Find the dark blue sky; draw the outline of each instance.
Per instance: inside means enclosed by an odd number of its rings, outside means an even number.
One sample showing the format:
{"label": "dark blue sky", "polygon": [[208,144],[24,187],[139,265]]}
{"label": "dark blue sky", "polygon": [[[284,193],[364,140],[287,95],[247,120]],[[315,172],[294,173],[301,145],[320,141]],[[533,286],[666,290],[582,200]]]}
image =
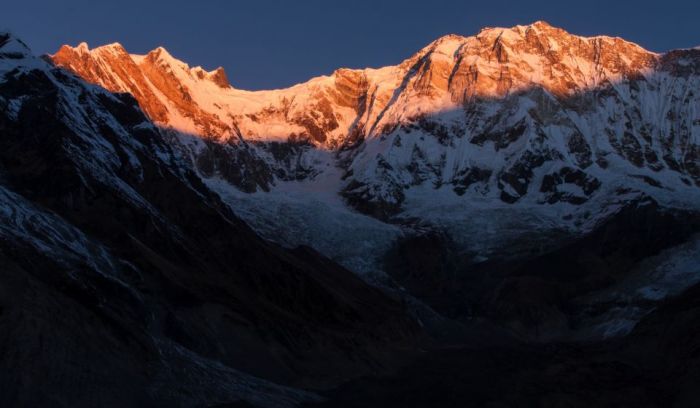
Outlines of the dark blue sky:
{"label": "dark blue sky", "polygon": [[700,45],[700,3],[696,0],[615,1],[585,0],[570,1],[542,0],[521,1],[373,0],[256,0],[119,1],[85,0],[7,0],[0,8],[0,28],[8,28],[25,40],[36,53],[54,52],[62,43],[75,44],[85,40],[91,47],[117,41],[133,53],[143,53],[160,45],[191,65],[201,65],[208,69],[224,66],[233,85],[240,88],[255,89],[287,86],[321,74],[327,74],[339,67],[376,67],[399,62],[439,36],[450,33],[472,35],[485,26],[509,26],[529,23],[541,19],[574,33],[586,35],[603,34],[620,36],[656,51]]}

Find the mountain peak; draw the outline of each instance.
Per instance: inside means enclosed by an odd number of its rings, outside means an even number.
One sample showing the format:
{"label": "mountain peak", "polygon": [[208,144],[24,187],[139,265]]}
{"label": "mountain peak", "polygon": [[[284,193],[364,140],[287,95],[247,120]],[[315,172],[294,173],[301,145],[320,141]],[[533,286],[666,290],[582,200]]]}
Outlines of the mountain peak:
{"label": "mountain peak", "polygon": [[31,51],[27,45],[16,37],[10,32],[4,32],[0,31],[0,57],[5,58],[22,58],[31,55]]}
{"label": "mountain peak", "polygon": [[161,46],[158,46],[158,47],[149,52],[146,56],[153,60],[172,61],[176,59],[169,53],[167,49]]}
{"label": "mountain peak", "polygon": [[219,67],[209,73],[210,78],[215,84],[222,88],[227,88],[231,87],[229,82],[225,71],[223,67]]}
{"label": "mountain peak", "polygon": [[556,28],[544,20],[539,20],[532,23],[529,25],[530,27],[543,28]]}
{"label": "mountain peak", "polygon": [[[132,92],[152,119],[192,134],[221,137],[231,133],[225,118],[236,117],[236,126],[245,134],[261,140],[274,140],[300,134],[320,143],[337,146],[357,127],[357,114],[370,112],[363,120],[367,137],[372,137],[408,117],[414,117],[426,111],[442,111],[452,109],[476,98],[498,98],[539,88],[559,97],[569,96],[608,82],[618,82],[627,77],[645,76],[657,65],[658,56],[630,43],[608,37],[583,37],[572,34],[541,21],[505,28],[486,28],[469,37],[450,34],[437,39],[398,65],[368,70],[337,70],[331,79],[314,79],[295,87],[268,92],[233,93],[224,68],[208,71],[175,58],[163,47],[157,47],[146,55],[100,53],[88,64],[71,55],[65,59],[54,57],[54,61],[113,91]],[[117,82],[105,67],[118,75],[131,75]],[[396,103],[396,95],[411,103]],[[371,110],[367,101],[374,97]]]}
{"label": "mountain peak", "polygon": [[80,42],[77,46],[73,47],[69,45],[63,45],[55,55],[75,55],[82,56],[89,55],[93,53],[103,53],[116,54],[118,55],[127,53],[125,48],[118,42],[107,44],[90,49],[88,42]]}
{"label": "mountain peak", "polygon": [[549,34],[558,33],[566,35],[572,35],[565,30],[554,26],[543,20],[539,20],[532,23],[524,25],[517,25],[510,27],[485,27],[480,30],[476,36],[477,37],[483,37],[493,35],[501,36],[507,33],[511,34],[517,37],[524,37],[528,31],[533,30],[535,31]]}
{"label": "mountain peak", "polygon": [[160,67],[160,69],[164,69],[167,71],[190,71],[190,68],[188,64],[172,56],[166,48],[160,46],[147,53],[143,61],[149,64]]}
{"label": "mountain peak", "polygon": [[90,50],[88,44],[85,42],[81,42],[78,46],[74,48],[74,50],[80,53],[82,53],[89,52]]}
{"label": "mountain peak", "polygon": [[484,27],[474,36],[470,36],[466,37],[458,34],[448,34],[441,37],[429,44],[424,50],[430,50],[442,52],[449,51],[454,52],[459,45],[475,38],[488,38],[517,40],[524,40],[528,30],[535,30],[541,32],[558,32],[571,35],[563,29],[555,27],[543,20],[539,20],[527,25],[518,25],[511,27]]}
{"label": "mountain peak", "polygon": [[225,89],[232,87],[228,81],[227,76],[223,67],[219,67],[214,70],[208,72],[200,66],[195,67],[190,69],[190,72],[196,77],[201,80],[208,80],[212,82],[221,88]]}
{"label": "mountain peak", "polygon": [[101,46],[97,47],[92,51],[95,52],[105,52],[119,54],[127,54],[127,52],[125,48],[118,42],[113,42],[115,43],[108,44]]}

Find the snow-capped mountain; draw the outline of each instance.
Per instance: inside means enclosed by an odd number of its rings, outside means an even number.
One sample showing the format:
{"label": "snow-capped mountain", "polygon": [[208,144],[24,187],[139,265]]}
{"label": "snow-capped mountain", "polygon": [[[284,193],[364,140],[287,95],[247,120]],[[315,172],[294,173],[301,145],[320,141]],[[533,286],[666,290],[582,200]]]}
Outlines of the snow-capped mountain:
{"label": "snow-capped mountain", "polygon": [[[267,189],[280,180],[310,178],[324,171],[303,155],[304,146],[335,153],[336,163],[344,172],[339,188],[353,206],[379,216],[389,216],[401,211],[407,194],[413,187],[427,185],[461,194],[497,197],[509,204],[533,195],[533,201],[582,203],[605,184],[606,174],[637,176],[651,186],[677,187],[700,184],[697,132],[700,119],[698,100],[691,91],[697,87],[698,54],[693,50],[656,54],[618,38],[575,36],[540,21],[528,26],[485,29],[473,37],[448,36],[440,38],[397,66],[360,70],[343,69],[288,89],[253,92],[231,88],[222,69],[206,72],[200,67],[191,68],[160,47],[144,56],[130,55],[118,43],[89,50],[85,44],[72,48],[65,46],[51,57],[54,62],[112,91],[132,93],[155,122],[182,132],[226,143],[268,144],[245,164],[259,167],[252,176],[227,177],[245,190]],[[220,173],[226,178],[229,169],[220,169],[214,158],[201,158],[204,174]]]}
{"label": "snow-capped mountain", "polygon": [[[342,69],[287,89],[254,92],[236,89],[223,69],[191,68],[161,47],[145,55],[131,55],[121,45],[62,47],[55,55],[35,58],[23,43],[7,33],[0,38],[0,400],[23,406],[228,406],[292,407],[328,399],[327,406],[482,406],[559,404],[660,406],[669,401],[693,401],[700,365],[697,358],[700,276],[700,50],[653,53],[616,37],[578,37],[542,22],[510,28],[488,28],[471,37],[444,36],[396,66],[359,70]],[[318,391],[367,374],[337,391]]]}
{"label": "snow-capped mountain", "polygon": [[284,181],[313,179],[341,168],[337,182],[322,187],[340,194],[356,209],[383,219],[421,207],[406,201],[415,193],[429,190],[428,194],[459,203],[485,198],[512,204],[520,202],[581,205],[600,193],[623,186],[665,191],[659,195],[696,199],[700,177],[698,135],[700,127],[700,101],[693,91],[698,87],[699,52],[692,50],[655,54],[616,37],[578,37],[540,21],[528,26],[485,29],[473,37],[448,36],[440,38],[397,66],[360,70],[343,69],[284,90],[251,92],[231,88],[221,67],[210,73],[177,60],[161,47],[143,56],[128,54],[118,43],[89,50],[85,43],[73,48],[64,45],[51,60],[112,91],[132,93],[156,124],[218,143],[192,147],[194,160],[205,179],[217,175],[245,191],[268,190]]}
{"label": "snow-capped mountain", "polygon": [[309,248],[287,250],[261,239],[206,187],[128,94],[113,94],[33,55],[21,41],[9,34],[0,33],[0,399],[5,406],[206,406],[246,401],[261,407],[292,407],[303,401],[318,401],[318,396],[293,386],[325,386],[362,373],[375,372],[399,343],[412,340],[417,327],[401,305]]}
{"label": "snow-capped mountain", "polygon": [[[64,47],[50,57],[54,63],[112,91],[132,93],[155,123],[170,133],[172,145],[212,189],[263,236],[288,246],[307,244],[369,279],[385,280],[391,254],[423,236],[443,236],[441,245],[458,255],[460,268],[492,270],[494,262],[518,262],[542,255],[620,223],[620,214],[644,212],[649,204],[659,213],[694,214],[700,207],[700,51],[679,50],[658,54],[616,37],[579,37],[541,21],[530,25],[507,28],[487,28],[470,37],[451,35],[438,39],[398,65],[375,69],[341,69],[287,89],[248,92],[231,86],[222,68],[207,73],[202,67],[191,68],[160,47],[144,56],[129,54],[121,45]],[[411,285],[407,276],[390,272],[403,285]],[[426,272],[418,271],[422,279],[444,279]],[[440,288],[460,286],[439,281]],[[624,233],[611,235],[624,241]],[[412,292],[425,292],[414,284]]]}

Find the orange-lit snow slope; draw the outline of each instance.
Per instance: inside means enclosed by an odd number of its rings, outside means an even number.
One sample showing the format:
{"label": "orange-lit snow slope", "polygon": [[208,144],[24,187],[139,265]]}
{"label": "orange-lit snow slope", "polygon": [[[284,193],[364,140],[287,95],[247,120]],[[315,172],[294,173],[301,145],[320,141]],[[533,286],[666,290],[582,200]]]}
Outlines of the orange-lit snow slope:
{"label": "orange-lit snow slope", "polygon": [[[144,56],[130,55],[118,43],[90,50],[86,45],[64,47],[51,57],[55,63],[108,90],[132,93],[149,116],[160,125],[189,165],[263,236],[290,246],[309,245],[356,271],[374,271],[387,248],[406,231],[428,228],[447,233],[461,249],[487,258],[529,252],[534,230],[541,239],[563,233],[581,235],[631,203],[651,200],[665,208],[700,208],[700,50],[686,49],[657,54],[616,37],[579,37],[540,21],[530,25],[507,28],[487,28],[470,37],[451,35],[438,39],[398,65],[375,69],[341,69],[287,89],[251,92],[232,87],[222,69],[210,72],[190,67],[159,48]],[[505,242],[527,243],[520,250]]]}
{"label": "orange-lit snow slope", "polygon": [[438,39],[398,65],[375,69],[340,69],[327,76],[315,78],[287,89],[251,92],[231,87],[222,68],[208,73],[200,67],[193,68],[171,56],[164,48],[158,48],[143,56],[130,54],[118,43],[91,49],[84,43],[76,47],[64,46],[51,57],[54,62],[111,91],[132,93],[150,117],[159,124],[192,134],[221,140],[239,136],[249,140],[277,141],[304,140],[328,149],[334,149],[360,138],[369,138],[386,133],[401,123],[411,122],[420,115],[458,108],[474,98],[501,98],[518,91],[540,87],[557,96],[567,96],[625,78],[646,75],[658,64],[659,56],[618,38],[602,37],[587,38],[576,36],[542,22],[509,28],[487,28],[472,37],[450,35]]}

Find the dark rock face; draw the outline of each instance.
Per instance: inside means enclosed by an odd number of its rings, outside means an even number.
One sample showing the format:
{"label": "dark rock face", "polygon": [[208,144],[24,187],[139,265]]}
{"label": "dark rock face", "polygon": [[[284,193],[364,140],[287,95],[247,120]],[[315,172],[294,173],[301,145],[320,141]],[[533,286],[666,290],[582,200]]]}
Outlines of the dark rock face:
{"label": "dark rock face", "polygon": [[338,105],[355,109],[358,115],[362,115],[366,108],[366,103],[368,88],[369,86],[366,75],[356,71],[347,69],[339,69],[334,74],[336,88],[335,97],[335,101]]}
{"label": "dark rock face", "polygon": [[[457,344],[428,350],[409,365],[390,375],[357,379],[326,393],[326,403],[302,406],[360,407],[367,406],[398,407],[429,407],[437,402],[444,407],[483,406],[581,406],[691,407],[700,403],[697,381],[700,377],[700,361],[698,357],[700,306],[700,285],[694,285],[677,296],[651,305],[637,305],[650,311],[627,336],[593,342],[546,340],[552,333],[565,331],[581,324],[581,319],[600,312],[611,305],[582,310],[576,299],[583,294],[597,291],[623,279],[641,260],[700,232],[700,219],[697,212],[668,212],[652,202],[642,201],[624,209],[589,235],[563,243],[560,248],[519,260],[470,265],[467,259],[450,250],[443,237],[428,235],[402,243],[387,264],[398,282],[412,291],[418,282],[416,293],[436,309],[460,318],[471,330]],[[520,340],[478,325],[485,319],[505,322]],[[617,299],[618,308],[625,305],[624,295]],[[421,253],[430,254],[423,259]]]}
{"label": "dark rock face", "polygon": [[[499,320],[511,322],[518,331],[530,332],[530,335],[546,337],[560,330],[574,329],[579,325],[583,312],[573,299],[602,289],[622,280],[638,263],[664,249],[681,243],[700,230],[700,219],[695,212],[666,212],[654,203],[639,202],[628,206],[587,236],[573,241],[560,248],[517,264],[496,290],[489,306]],[[507,265],[500,265],[501,272],[510,269]],[[589,310],[584,313],[596,313]]]}
{"label": "dark rock face", "polygon": [[284,406],[310,397],[251,375],[287,384],[313,386],[326,385],[388,365],[401,342],[410,343],[419,331],[400,304],[310,249],[285,250],[260,239],[203,185],[198,176],[181,164],[157,128],[150,124],[131,96],[108,94],[50,66],[9,72],[0,79],[0,101],[23,100],[18,110],[3,109],[0,118],[0,242],[0,400],[11,406],[181,406],[210,405],[247,399],[266,406]]}
{"label": "dark rock face", "polygon": [[[642,200],[628,205],[589,233],[582,236],[564,235],[558,239],[559,246],[541,248],[533,238],[531,254],[513,257],[504,249],[502,256],[483,262],[474,259],[469,254],[460,252],[446,236],[433,233],[408,238],[398,243],[386,260],[386,269],[399,284],[442,314],[459,320],[486,319],[507,327],[518,336],[529,340],[548,341],[554,338],[567,338],[582,327],[583,321],[610,310],[611,305],[600,305],[600,310],[578,299],[605,289],[621,281],[641,262],[667,248],[681,244],[700,231],[700,214],[692,211],[672,211],[661,208],[655,202]],[[525,243],[531,239],[525,234],[520,240]]]}
{"label": "dark rock face", "polygon": [[494,133],[480,134],[475,136],[471,139],[471,143],[481,146],[487,141],[493,142],[496,150],[500,150],[508,147],[512,143],[516,141],[524,134],[527,129],[527,125],[523,119],[503,133]]}
{"label": "dark rock face", "polygon": [[340,194],[347,200],[348,204],[358,211],[382,220],[387,220],[401,211],[401,204],[405,198],[402,186],[394,182],[389,181],[383,191],[378,191],[378,186],[364,184],[352,179]]}
{"label": "dark rock face", "polygon": [[428,407],[439,401],[441,407],[485,406],[604,407],[626,406],[645,407],[692,407],[700,403],[697,382],[700,377],[700,362],[697,356],[697,345],[700,340],[700,308],[698,304],[700,286],[696,286],[674,299],[665,303],[642,321],[635,331],[622,340],[599,344],[550,344],[544,345],[522,344],[502,346],[491,337],[492,345],[486,347],[467,344],[426,353],[411,365],[391,376],[356,380],[328,393],[325,404],[302,405],[306,407],[360,407],[371,406],[394,407]]}
{"label": "dark rock face", "polygon": [[500,175],[498,185],[501,190],[501,200],[508,203],[515,203],[522,197],[526,195],[534,174],[534,170],[540,167],[547,161],[552,159],[552,154],[548,152],[538,152],[526,151],[511,167],[507,169]]}
{"label": "dark rock face", "polygon": [[477,167],[470,167],[470,168],[462,170],[456,175],[452,182],[454,186],[454,190],[458,195],[463,195],[468,188],[474,184],[479,183],[486,186],[492,174],[492,170],[488,169],[484,169]]}
{"label": "dark rock face", "polygon": [[227,89],[231,87],[226,73],[223,67],[218,67],[211,76],[211,80],[217,85],[221,88]]}
{"label": "dark rock face", "polygon": [[455,263],[454,249],[448,237],[435,233],[425,233],[427,234],[405,240],[395,247],[393,251],[386,258],[386,269],[392,272],[392,276],[413,295],[423,299],[430,299],[430,303],[439,302],[441,297],[454,286],[456,276],[452,275],[460,268]]}
{"label": "dark rock face", "polygon": [[[550,204],[562,201],[574,204],[584,204],[588,199],[601,185],[600,181],[593,177],[588,175],[581,170],[565,167],[557,172],[547,175],[543,179],[540,191],[546,194],[545,201]],[[560,190],[562,186],[569,184],[579,188],[581,192],[578,194]]]}
{"label": "dark rock face", "polygon": [[205,146],[195,159],[195,166],[203,176],[209,178],[215,176],[219,176],[242,191],[250,193],[259,189],[268,191],[273,181],[273,175],[272,170],[266,162],[262,160],[254,149],[248,146],[216,143],[211,141],[205,141]]}

